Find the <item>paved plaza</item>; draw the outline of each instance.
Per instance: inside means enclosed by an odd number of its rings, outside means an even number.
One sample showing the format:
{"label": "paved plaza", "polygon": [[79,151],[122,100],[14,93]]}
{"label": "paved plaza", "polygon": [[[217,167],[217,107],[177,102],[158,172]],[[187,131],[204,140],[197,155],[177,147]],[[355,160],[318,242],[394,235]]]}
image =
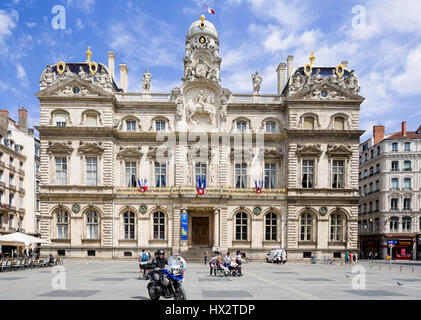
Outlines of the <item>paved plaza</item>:
{"label": "paved plaza", "polygon": [[[377,262],[372,265],[366,262],[358,264],[366,269],[366,290],[354,290],[352,284],[357,274],[352,273],[353,266],[294,263],[290,262],[283,266],[257,262],[244,264],[245,276],[238,278],[230,278],[209,277],[209,267],[198,263],[189,264],[184,286],[189,300],[234,300],[291,299],[295,300],[310,299],[348,299],[352,300],[367,299],[421,299],[421,265],[406,262],[392,265],[391,270],[387,263]],[[50,268],[0,273],[0,299],[69,299],[148,300],[146,281],[138,279],[138,269],[136,261],[65,260],[66,290],[55,290],[52,284],[57,274]]]}

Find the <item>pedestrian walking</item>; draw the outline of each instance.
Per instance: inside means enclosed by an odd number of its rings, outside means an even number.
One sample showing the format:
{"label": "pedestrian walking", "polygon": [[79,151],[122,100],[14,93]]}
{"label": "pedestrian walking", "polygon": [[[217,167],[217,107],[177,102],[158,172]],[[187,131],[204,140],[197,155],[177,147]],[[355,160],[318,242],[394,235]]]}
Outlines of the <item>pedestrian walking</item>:
{"label": "pedestrian walking", "polygon": [[230,252],[227,252],[227,253],[224,259],[224,267],[229,267],[231,262],[231,259]]}
{"label": "pedestrian walking", "polygon": [[274,256],[274,261],[275,261],[277,265],[279,265],[281,258],[280,254],[277,250]]}
{"label": "pedestrian walking", "polygon": [[285,264],[287,260],[287,258],[286,251],[284,250],[282,250],[281,255],[282,263]]}
{"label": "pedestrian walking", "polygon": [[207,263],[207,259],[208,253],[206,250],[204,253],[204,263],[206,266]]}

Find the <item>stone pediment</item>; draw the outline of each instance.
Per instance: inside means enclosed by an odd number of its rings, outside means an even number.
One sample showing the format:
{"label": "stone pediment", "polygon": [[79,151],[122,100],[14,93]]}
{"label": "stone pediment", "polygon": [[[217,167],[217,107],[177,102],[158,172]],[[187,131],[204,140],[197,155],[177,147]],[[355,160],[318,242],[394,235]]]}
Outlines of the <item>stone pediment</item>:
{"label": "stone pediment", "polygon": [[344,157],[349,158],[352,154],[351,148],[350,146],[340,145],[328,145],[327,154],[330,157]]}
{"label": "stone pediment", "polygon": [[47,152],[50,154],[55,154],[68,155],[72,154],[72,153],[74,149],[68,145],[67,145],[63,143],[53,143],[48,147]]}
{"label": "stone pediment", "polygon": [[83,145],[78,149],[78,151],[79,153],[85,155],[101,155],[104,153],[104,149],[94,143],[88,143]]}
{"label": "stone pediment", "polygon": [[310,89],[305,87],[289,96],[288,95],[288,100],[313,101],[323,102],[340,101],[350,101],[363,102],[364,98],[351,92],[345,88],[339,86],[331,83],[327,80],[324,80],[323,82],[315,86]]}
{"label": "stone pediment", "polygon": [[152,160],[156,160],[158,155],[160,155],[168,159],[169,158],[171,158],[173,154],[173,150],[164,145],[160,145],[162,146],[154,147],[149,147],[149,152],[148,150],[147,156]]}
{"label": "stone pediment", "polygon": [[305,156],[312,157],[316,157],[316,158],[320,157],[322,153],[321,146],[319,145],[308,145],[304,146],[302,145],[298,145],[297,148],[297,153],[296,151],[297,156],[302,157],[307,157]]}
{"label": "stone pediment", "polygon": [[111,97],[110,93],[101,89],[97,86],[95,86],[91,83],[87,81],[83,80],[75,76],[55,84],[37,93],[37,97],[41,98],[42,97],[58,96],[61,97],[81,98],[86,97]]}
{"label": "stone pediment", "polygon": [[139,159],[141,158],[143,154],[140,147],[137,148],[133,147],[130,147],[126,148],[120,148],[120,152],[116,155],[120,158],[134,158]]}
{"label": "stone pediment", "polygon": [[283,157],[282,148],[278,147],[269,147],[264,149],[264,158],[279,158]]}

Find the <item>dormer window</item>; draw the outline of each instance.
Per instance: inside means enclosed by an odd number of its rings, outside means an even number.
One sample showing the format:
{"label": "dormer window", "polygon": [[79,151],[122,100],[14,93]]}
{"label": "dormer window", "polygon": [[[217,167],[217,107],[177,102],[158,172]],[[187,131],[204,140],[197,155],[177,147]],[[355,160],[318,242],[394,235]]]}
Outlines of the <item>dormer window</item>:
{"label": "dormer window", "polygon": [[342,117],[335,117],[334,122],[334,129],[337,130],[345,130],[345,119]]}
{"label": "dormer window", "polygon": [[309,130],[314,130],[314,118],[312,117],[305,117],[304,120],[304,129]]}
{"label": "dormer window", "polygon": [[247,128],[247,122],[243,121],[238,121],[237,124],[237,131],[240,132],[244,132],[242,133],[246,132]]}
{"label": "dormer window", "polygon": [[156,120],[156,131],[158,132],[167,130],[166,129],[166,122],[162,120],[158,120],[157,122]]}
{"label": "dormer window", "polygon": [[134,120],[128,120],[127,119],[126,124],[127,131],[133,132],[136,131],[136,121]]}
{"label": "dormer window", "polygon": [[67,115],[63,113],[59,113],[57,114],[56,115],[56,126],[59,127],[66,127],[67,121],[66,116]]}
{"label": "dormer window", "polygon": [[97,127],[97,116],[94,114],[88,114],[86,117],[86,123],[87,127]]}
{"label": "dormer window", "polygon": [[266,133],[275,133],[276,131],[276,123],[272,121],[268,121],[266,124]]}

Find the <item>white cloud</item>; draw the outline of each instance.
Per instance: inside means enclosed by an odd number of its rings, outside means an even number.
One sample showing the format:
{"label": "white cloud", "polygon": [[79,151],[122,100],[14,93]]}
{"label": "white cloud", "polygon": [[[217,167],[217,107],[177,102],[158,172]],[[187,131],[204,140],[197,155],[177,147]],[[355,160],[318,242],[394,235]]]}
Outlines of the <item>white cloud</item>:
{"label": "white cloud", "polygon": [[38,24],[34,22],[28,22],[24,24],[29,28],[32,28],[36,26]]}
{"label": "white cloud", "polygon": [[406,59],[404,72],[403,72],[392,79],[391,81],[393,85],[394,89],[402,95],[414,95],[421,94],[421,85],[420,87],[421,79],[421,67],[420,63],[421,59],[421,44],[418,47],[410,51]]}
{"label": "white cloud", "polygon": [[12,11],[8,13],[4,10],[0,10],[0,41],[4,41],[4,39],[8,36],[12,35],[12,31],[16,26],[19,19],[19,15],[17,11],[12,10]]}
{"label": "white cloud", "polygon": [[86,12],[87,13],[89,13],[94,10],[96,4],[96,0],[81,0],[83,1],[77,0],[67,0],[67,2],[66,2],[68,7],[74,7]]}
{"label": "white cloud", "polygon": [[76,22],[76,26],[78,30],[83,30],[85,27],[81,19],[79,17]]}

